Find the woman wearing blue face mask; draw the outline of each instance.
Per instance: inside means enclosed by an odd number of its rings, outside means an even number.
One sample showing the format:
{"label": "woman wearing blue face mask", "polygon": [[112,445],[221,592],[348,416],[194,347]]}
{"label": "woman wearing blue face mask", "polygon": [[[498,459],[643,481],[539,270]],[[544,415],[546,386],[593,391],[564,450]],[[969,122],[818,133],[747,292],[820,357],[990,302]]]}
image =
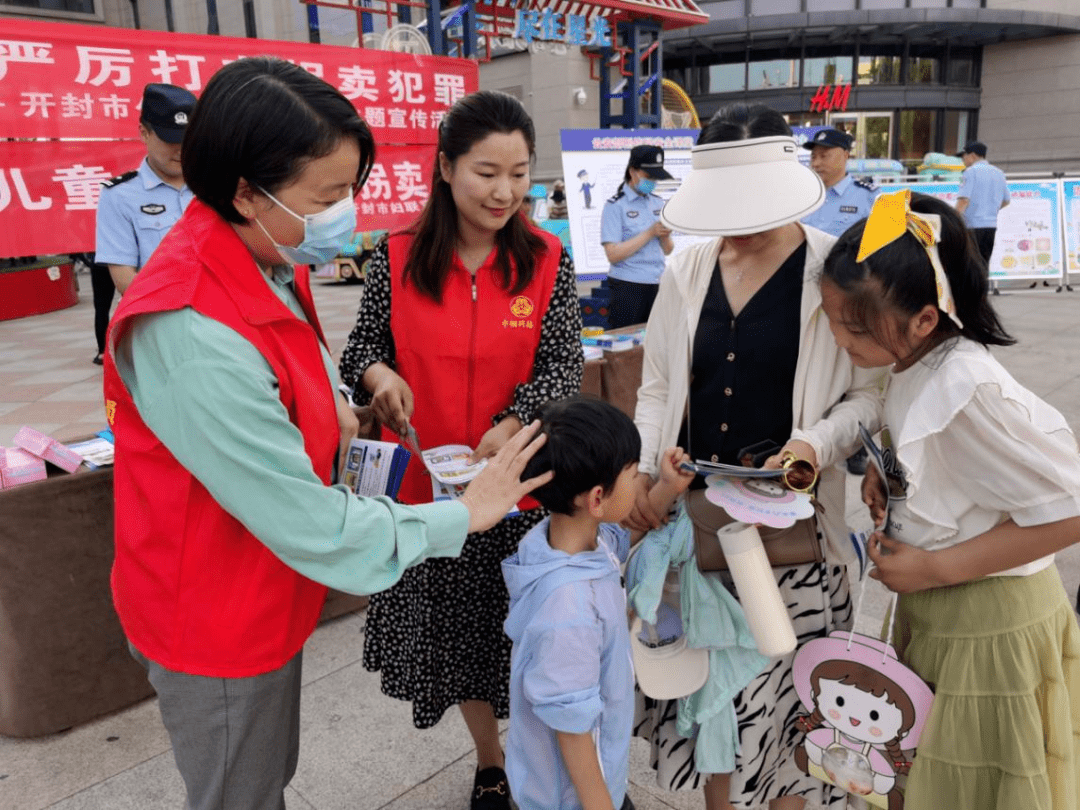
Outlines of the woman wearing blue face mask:
{"label": "woman wearing blue face mask", "polygon": [[457,502],[411,506],[355,497],[346,487],[332,485],[342,450],[357,433],[357,421],[337,391],[338,379],[312,303],[306,264],[325,261],[338,253],[357,227],[353,196],[365,180],[375,158],[372,135],[347,98],[309,72],[281,60],[259,58],[234,61],[212,76],[194,110],[182,148],[182,169],[195,199],[130,286],[111,322],[105,360],[105,396],[116,443],[114,603],[135,658],[148,670],[192,810],[278,810],[297,763],[301,651],[321,612],[328,585],[352,593],[372,593],[392,586],[411,564],[460,554],[468,533],[491,528],[531,487],[518,481],[530,452],[530,429],[511,439]]}
{"label": "woman wearing blue face mask", "polygon": [[659,286],[659,280],[664,268],[664,257],[673,251],[671,232],[658,219],[664,201],[653,193],[657,180],[670,180],[673,176],[664,169],[664,151],[660,146],[638,145],[632,149],[624,178],[615,195],[606,202],[602,215],[601,242],[611,266],[608,275],[611,292],[608,320],[609,329],[647,322]]}

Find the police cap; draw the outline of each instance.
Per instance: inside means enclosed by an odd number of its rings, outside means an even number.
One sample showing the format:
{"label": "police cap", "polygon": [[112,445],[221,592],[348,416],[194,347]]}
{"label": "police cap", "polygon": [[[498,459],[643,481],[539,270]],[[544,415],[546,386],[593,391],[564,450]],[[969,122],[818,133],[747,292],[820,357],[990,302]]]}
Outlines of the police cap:
{"label": "police cap", "polygon": [[853,141],[852,136],[842,131],[830,128],[826,128],[818,131],[808,140],[803,143],[803,148],[812,149],[815,147],[838,147],[847,151],[850,151]]}
{"label": "police cap", "polygon": [[141,121],[153,130],[160,139],[168,143],[176,144],[181,142],[190,116],[196,102],[196,97],[186,89],[168,84],[152,83],[146,85],[143,95]]}

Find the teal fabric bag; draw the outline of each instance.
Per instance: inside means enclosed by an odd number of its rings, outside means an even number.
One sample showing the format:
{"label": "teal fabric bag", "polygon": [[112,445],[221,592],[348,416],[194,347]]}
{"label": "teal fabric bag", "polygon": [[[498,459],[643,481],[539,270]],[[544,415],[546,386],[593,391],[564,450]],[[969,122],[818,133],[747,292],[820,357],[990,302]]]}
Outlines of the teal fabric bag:
{"label": "teal fabric bag", "polygon": [[680,736],[696,739],[695,766],[700,773],[728,773],[734,770],[739,744],[733,700],[771,661],[758,652],[740,604],[727,590],[716,575],[703,574],[698,570],[694,550],[694,529],[684,506],[680,504],[675,519],[646,535],[628,563],[626,575],[630,602],[643,621],[654,622],[669,568],[678,568],[682,619],[688,646],[709,649],[709,677],[702,688],[688,697],[679,699],[676,730]]}

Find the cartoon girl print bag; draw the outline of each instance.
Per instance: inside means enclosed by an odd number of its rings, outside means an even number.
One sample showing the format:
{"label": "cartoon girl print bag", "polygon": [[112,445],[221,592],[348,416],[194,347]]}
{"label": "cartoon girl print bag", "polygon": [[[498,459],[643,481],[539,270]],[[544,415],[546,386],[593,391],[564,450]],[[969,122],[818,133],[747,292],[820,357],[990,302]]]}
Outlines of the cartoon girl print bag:
{"label": "cartoon girl print bag", "polygon": [[[806,736],[795,752],[796,762],[801,771],[864,799],[871,806],[887,810],[902,810],[904,801],[896,777],[907,774],[933,701],[932,690],[915,672],[899,661],[893,647],[886,642],[850,631],[835,631],[827,637],[812,640],[797,650],[793,664],[793,681],[800,699],[810,713],[797,719],[797,724]],[[895,618],[896,601],[894,597],[889,613]]]}

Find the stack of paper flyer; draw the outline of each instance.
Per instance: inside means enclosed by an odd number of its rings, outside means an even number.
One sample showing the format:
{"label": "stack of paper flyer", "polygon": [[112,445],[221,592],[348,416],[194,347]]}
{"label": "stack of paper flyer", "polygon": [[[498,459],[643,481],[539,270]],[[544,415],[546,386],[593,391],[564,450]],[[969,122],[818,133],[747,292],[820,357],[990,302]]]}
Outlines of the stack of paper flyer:
{"label": "stack of paper flyer", "polygon": [[407,466],[412,454],[407,449],[395,443],[364,439],[352,439],[346,461],[343,483],[359,496],[372,497],[384,495],[394,499],[397,495]]}
{"label": "stack of paper flyer", "polygon": [[451,444],[438,446],[422,452],[422,459],[425,466],[435,480],[447,485],[463,485],[475,478],[486,465],[486,458],[474,464],[467,462],[474,450],[466,445]]}
{"label": "stack of paper flyer", "polygon": [[[422,452],[422,458],[426,468],[431,475],[433,501],[442,501],[460,498],[466,488],[467,483],[474,479],[486,465],[486,458],[472,465],[467,461],[474,451],[466,445],[442,445]],[[520,513],[515,505],[507,514],[508,517]]]}

